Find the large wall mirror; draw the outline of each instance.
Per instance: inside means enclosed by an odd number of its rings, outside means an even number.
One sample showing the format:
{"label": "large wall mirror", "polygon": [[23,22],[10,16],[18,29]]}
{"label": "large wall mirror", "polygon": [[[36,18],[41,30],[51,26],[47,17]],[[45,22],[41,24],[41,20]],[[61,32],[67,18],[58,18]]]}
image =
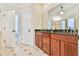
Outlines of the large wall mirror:
{"label": "large wall mirror", "polygon": [[[77,19],[74,18],[76,17],[77,13],[75,11],[77,11],[77,7],[76,4],[61,4],[56,7],[48,12],[49,15],[49,19],[53,20],[53,21],[51,21],[52,22],[52,29],[71,29],[71,30],[77,29],[77,24],[76,24]],[[61,14],[60,12],[63,11],[63,14]],[[55,19],[55,21],[53,19]],[[59,18],[60,20],[58,20]],[[56,19],[57,19],[57,20]],[[51,28],[51,27],[50,27]]]}

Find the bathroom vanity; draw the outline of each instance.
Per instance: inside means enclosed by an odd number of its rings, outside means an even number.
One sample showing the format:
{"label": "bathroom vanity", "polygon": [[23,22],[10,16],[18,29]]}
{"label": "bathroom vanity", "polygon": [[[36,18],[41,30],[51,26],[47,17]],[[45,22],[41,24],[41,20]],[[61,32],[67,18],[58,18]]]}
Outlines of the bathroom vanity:
{"label": "bathroom vanity", "polygon": [[78,36],[75,34],[64,33],[62,32],[63,31],[59,32],[52,30],[35,30],[35,42],[36,46],[37,46],[49,55],[52,56],[77,56],[78,54]]}

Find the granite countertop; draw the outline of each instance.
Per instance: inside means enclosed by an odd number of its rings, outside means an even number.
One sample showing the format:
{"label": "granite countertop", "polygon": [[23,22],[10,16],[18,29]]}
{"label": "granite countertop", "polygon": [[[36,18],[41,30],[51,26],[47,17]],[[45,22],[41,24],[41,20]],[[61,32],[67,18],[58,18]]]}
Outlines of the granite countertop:
{"label": "granite countertop", "polygon": [[66,35],[74,35],[78,36],[76,32],[73,32],[73,33],[69,31],[68,33],[67,30],[54,30],[42,29],[36,29],[35,31],[45,32],[53,34],[57,34]]}

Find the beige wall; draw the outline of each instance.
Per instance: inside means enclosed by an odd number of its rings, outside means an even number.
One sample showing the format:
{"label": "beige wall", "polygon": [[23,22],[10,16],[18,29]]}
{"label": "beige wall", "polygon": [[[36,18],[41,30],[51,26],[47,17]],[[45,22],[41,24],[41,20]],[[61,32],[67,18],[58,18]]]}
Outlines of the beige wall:
{"label": "beige wall", "polygon": [[32,27],[35,29],[42,29],[42,4],[34,4],[32,7],[32,13],[31,18],[32,20],[31,19],[32,25]]}
{"label": "beige wall", "polygon": [[42,26],[43,29],[47,29],[48,27],[48,22],[49,18],[48,17],[48,13],[44,13],[43,16],[43,18],[42,23],[43,21]]}

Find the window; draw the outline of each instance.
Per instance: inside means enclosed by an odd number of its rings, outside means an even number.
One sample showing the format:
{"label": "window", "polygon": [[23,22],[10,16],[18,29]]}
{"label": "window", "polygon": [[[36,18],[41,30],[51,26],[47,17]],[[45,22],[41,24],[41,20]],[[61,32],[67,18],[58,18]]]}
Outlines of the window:
{"label": "window", "polygon": [[66,29],[66,22],[67,21],[63,20],[61,22],[61,29]]}
{"label": "window", "polygon": [[72,17],[70,18],[69,18],[67,23],[68,29],[74,29],[74,18]]}

